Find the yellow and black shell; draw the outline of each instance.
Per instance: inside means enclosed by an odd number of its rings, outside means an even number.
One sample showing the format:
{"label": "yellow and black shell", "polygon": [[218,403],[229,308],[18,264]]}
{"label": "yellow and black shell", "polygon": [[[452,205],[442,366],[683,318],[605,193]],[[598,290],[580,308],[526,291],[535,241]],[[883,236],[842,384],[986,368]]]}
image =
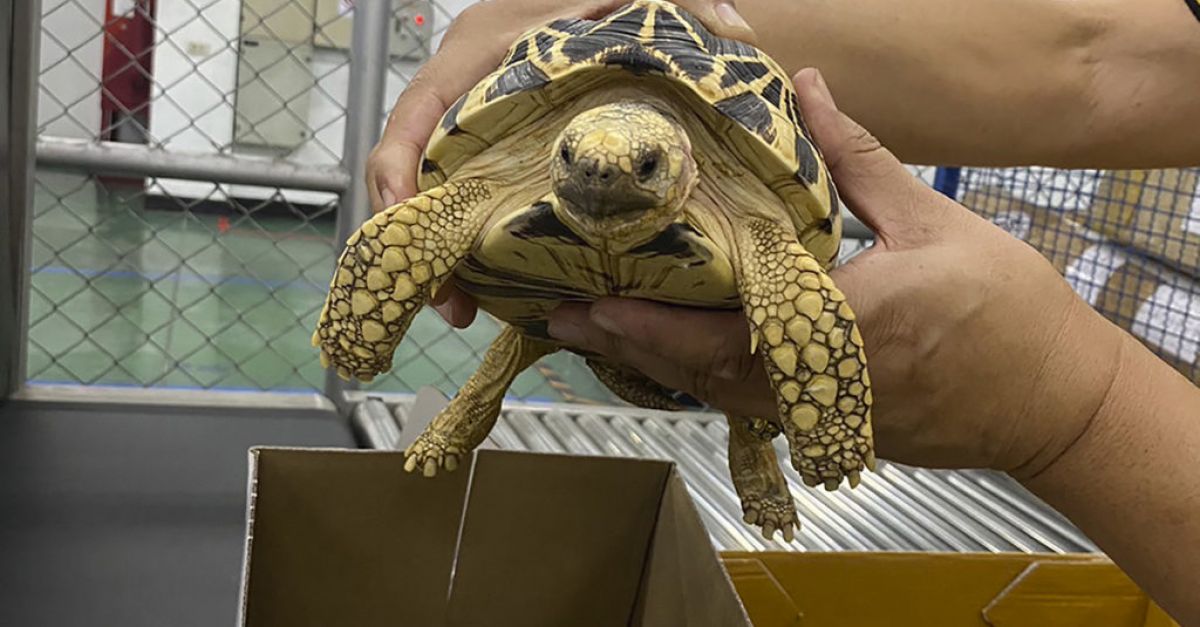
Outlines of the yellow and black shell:
{"label": "yellow and black shell", "polygon": [[741,162],[783,200],[802,243],[825,265],[832,264],[839,248],[841,227],[836,188],[801,116],[789,75],[773,60],[752,45],[714,35],[698,19],[672,3],[656,0],[637,0],[599,20],[561,19],[525,33],[509,50],[501,65],[449,108],[432,135],[421,163],[417,181],[421,191],[440,185],[464,163],[504,137],[527,130],[543,114],[586,91],[632,76],[662,78],[693,97],[698,114],[705,115],[715,129],[724,129],[723,137]]}

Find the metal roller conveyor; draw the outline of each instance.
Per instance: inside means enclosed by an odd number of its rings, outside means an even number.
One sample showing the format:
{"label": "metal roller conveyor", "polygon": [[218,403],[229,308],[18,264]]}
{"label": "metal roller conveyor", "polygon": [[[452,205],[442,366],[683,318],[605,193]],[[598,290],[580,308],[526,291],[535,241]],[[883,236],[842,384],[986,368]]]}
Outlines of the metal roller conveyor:
{"label": "metal roller conveyor", "polygon": [[[802,528],[793,541],[786,544],[778,533],[770,542],[741,520],[740,506],[726,467],[727,426],[723,415],[704,412],[657,412],[637,408],[509,402],[485,445],[502,449],[567,454],[667,459],[675,461],[718,550],[1002,552],[1049,553],[1099,552],[1095,545],[1064,518],[1004,474],[979,470],[948,471],[913,468],[881,460],[877,472],[864,474],[858,489],[831,492],[805,487],[787,461],[787,451],[781,439],[776,442],[777,453],[797,503]],[[379,407],[362,415],[377,416],[384,407],[398,424],[411,424],[412,395],[373,395],[358,400]],[[394,448],[385,440],[373,444],[379,448]]]}

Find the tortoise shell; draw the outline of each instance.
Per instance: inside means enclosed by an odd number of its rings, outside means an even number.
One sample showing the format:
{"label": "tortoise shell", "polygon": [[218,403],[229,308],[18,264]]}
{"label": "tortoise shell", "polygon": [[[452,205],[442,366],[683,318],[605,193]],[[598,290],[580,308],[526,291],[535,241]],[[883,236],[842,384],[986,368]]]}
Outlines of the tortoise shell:
{"label": "tortoise shell", "polygon": [[511,46],[501,65],[447,109],[425,149],[417,182],[422,191],[438,186],[470,159],[512,133],[528,132],[541,116],[586,91],[634,76],[659,78],[675,85],[722,136],[734,157],[781,198],[802,244],[827,267],[836,259],[842,229],[835,186],[802,118],[790,77],[775,61],[750,44],[713,35],[698,19],[672,3],[656,0],[636,0],[600,20],[562,19],[528,31]]}

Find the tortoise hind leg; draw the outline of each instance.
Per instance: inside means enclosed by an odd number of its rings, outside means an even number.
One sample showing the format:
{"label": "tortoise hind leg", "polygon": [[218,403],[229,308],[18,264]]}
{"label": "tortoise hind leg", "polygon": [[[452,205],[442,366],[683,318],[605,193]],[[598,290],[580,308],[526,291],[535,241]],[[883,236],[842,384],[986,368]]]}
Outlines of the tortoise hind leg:
{"label": "tortoise hind leg", "polygon": [[328,295],[312,338],[313,345],[320,348],[322,366],[334,367],[343,380],[355,377],[366,382],[391,368],[394,351],[416,315],[432,293],[469,251],[494,207],[492,184],[484,180],[470,179],[443,185],[395,205],[367,220],[348,240],[339,258]]}
{"label": "tortoise hind leg", "polygon": [[550,344],[529,338],[511,326],[505,326],[486,352],[480,366],[424,431],[405,451],[406,459],[405,469],[409,472],[421,467],[424,476],[434,476],[439,467],[452,472],[457,466],[459,457],[468,454],[483,441],[494,426],[502,407],[504,397],[515,378],[540,358],[558,350]]}
{"label": "tortoise hind leg", "polygon": [[684,406],[672,397],[669,389],[636,371],[607,362],[587,358],[586,363],[601,382],[618,397],[634,405],[642,408],[674,411],[682,410]]}
{"label": "tortoise hind leg", "polygon": [[763,537],[770,540],[778,529],[786,542],[791,542],[794,537],[794,530],[800,528],[794,502],[785,478],[781,470],[772,441],[780,431],[769,421],[738,416],[728,416],[729,431],[728,460],[732,481],[741,501],[744,522],[761,526]]}
{"label": "tortoise hind leg", "polygon": [[845,477],[853,488],[858,484],[862,468],[874,469],[875,463],[871,418],[872,397],[862,341],[853,312],[818,261],[783,226],[762,220],[751,220],[740,225],[738,251],[741,261],[740,291],[751,328],[752,349],[761,353],[776,397],[781,425],[789,444],[791,463],[809,486],[824,484],[826,490],[835,490]]}

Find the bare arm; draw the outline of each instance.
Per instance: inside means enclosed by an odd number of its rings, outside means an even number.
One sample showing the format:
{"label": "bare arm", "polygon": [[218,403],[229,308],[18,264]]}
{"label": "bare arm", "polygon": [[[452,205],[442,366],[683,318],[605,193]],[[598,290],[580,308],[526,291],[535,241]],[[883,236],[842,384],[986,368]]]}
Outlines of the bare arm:
{"label": "bare arm", "polygon": [[1200,625],[1200,586],[1195,573],[1200,560],[1200,470],[1196,467],[1200,449],[1200,390],[1131,337],[1122,333],[1125,343],[1119,371],[1100,410],[1080,439],[1049,468],[1022,483],[1072,520],[1182,625]]}
{"label": "bare arm", "polygon": [[[800,104],[850,210],[880,234],[875,246],[830,273],[858,318],[865,344],[874,402],[870,417],[880,457],[921,467],[990,468],[1008,473],[1066,515],[1182,625],[1200,625],[1200,597],[1195,573],[1200,569],[1200,389],[1081,299],[1038,251],[913,178],[893,156],[860,127],[840,113],[814,71],[796,77]],[[771,416],[778,411],[759,352],[751,352],[747,322],[740,312],[708,312],[633,300],[606,299],[592,305],[567,304],[553,312],[548,331],[559,339],[635,368],[668,388],[681,390],[733,415]]]}
{"label": "bare arm", "polygon": [[737,0],[738,9],[756,32],[759,45],[793,72],[807,66],[819,67],[845,113],[857,119],[905,162],[972,165],[1045,165],[1061,167],[1146,168],[1200,165],[1200,137],[1195,130],[1200,114],[1200,23],[1182,0],[910,0],[899,4],[891,0]]}

